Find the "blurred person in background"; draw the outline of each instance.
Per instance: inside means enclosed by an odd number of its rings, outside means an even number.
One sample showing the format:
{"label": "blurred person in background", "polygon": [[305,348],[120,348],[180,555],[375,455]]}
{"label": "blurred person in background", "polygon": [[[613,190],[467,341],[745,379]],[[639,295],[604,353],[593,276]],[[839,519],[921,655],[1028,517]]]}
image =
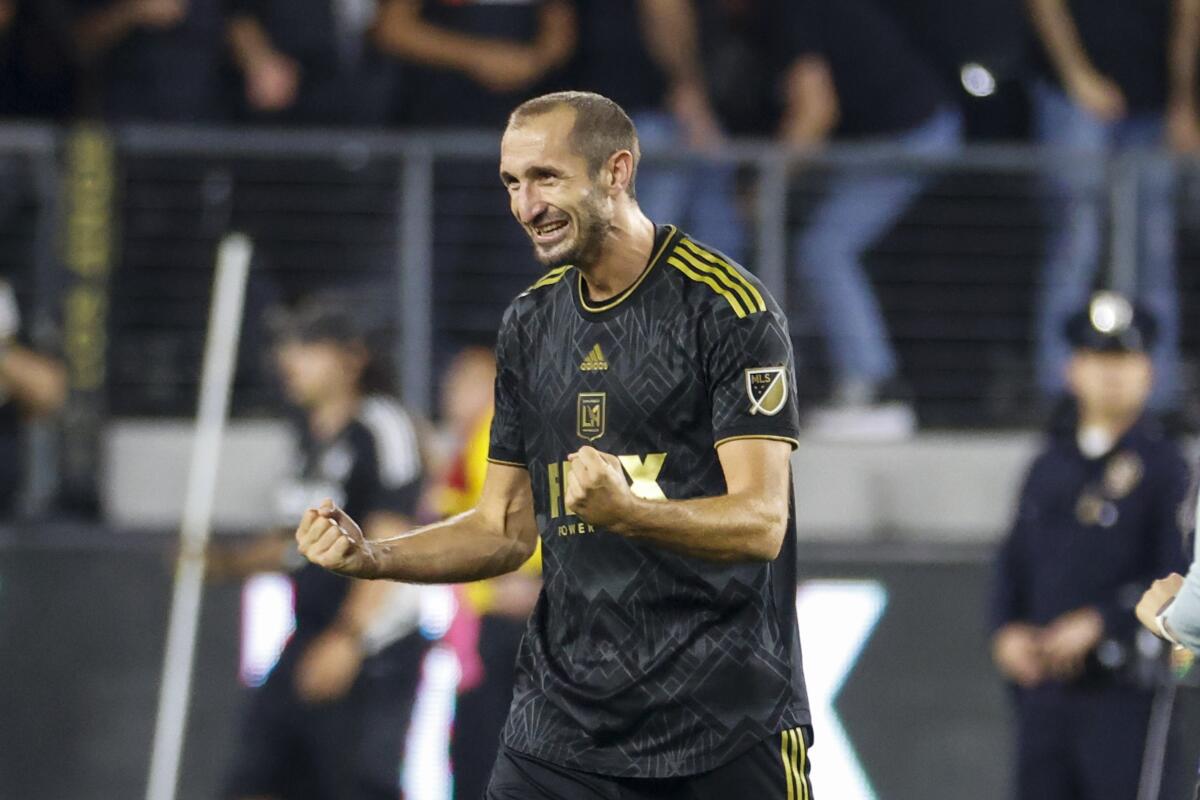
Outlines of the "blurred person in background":
{"label": "blurred person in background", "polygon": [[69,0],[74,12],[73,32],[82,72],[82,110],[115,121],[210,122],[226,117],[226,106],[222,83],[224,10],[225,0]]}
{"label": "blurred person in background", "polygon": [[[296,629],[264,684],[250,693],[224,797],[332,800],[393,800],[398,796],[405,738],[427,644],[417,627],[420,590],[410,585],[350,581],[297,559],[290,529],[279,529],[243,546],[215,545],[209,555],[210,573],[217,578],[293,569]],[[328,497],[358,510],[370,535],[382,538],[404,532],[415,517],[423,474],[417,428],[411,416],[392,398],[385,368],[352,310],[334,297],[316,297],[275,319],[275,358],[289,400],[299,412],[299,450],[292,479],[280,488],[277,500],[281,520]]]}
{"label": "blurred person in background", "polygon": [[1065,371],[1078,410],[1051,437],[1026,476],[1014,525],[998,552],[991,613],[992,655],[998,670],[1012,686],[1017,722],[1016,798],[1048,800],[1128,800],[1136,796],[1158,665],[1157,659],[1149,659],[1132,612],[1145,586],[1155,577],[1180,569],[1184,557],[1181,512],[1191,477],[1179,449],[1163,435],[1145,410],[1154,377],[1150,356],[1156,336],[1153,318],[1119,294],[1098,293],[1087,307],[1070,317],[1067,329],[1072,354]]}
{"label": "blurred person in background", "polygon": [[388,121],[396,77],[395,66],[378,51],[369,34],[378,19],[379,3],[375,0],[229,0],[231,8],[228,26],[228,38],[232,59],[241,80],[241,116],[255,121],[323,125],[383,125]]}
{"label": "blurred person in background", "polygon": [[0,450],[3,454],[0,469],[0,516],[10,519],[16,511],[24,475],[22,429],[28,420],[47,417],[59,411],[65,402],[67,393],[67,375],[65,367],[58,359],[32,349],[21,333],[21,315],[13,286],[6,280],[0,279]]}
{"label": "blurred person in background", "polygon": [[[459,586],[460,608],[450,636],[459,647],[463,668],[451,740],[451,761],[454,772],[454,796],[460,800],[476,800],[483,796],[498,751],[500,735],[511,703],[517,653],[525,625],[541,590],[539,550],[520,570],[487,580]],[[444,377],[441,396],[441,421],[449,454],[429,489],[429,504],[439,520],[474,508],[482,493],[493,413],[493,388],[496,375],[495,356],[491,347],[473,346],[461,350],[450,363]],[[454,635],[466,631],[466,638]]]}
{"label": "blurred person in background", "polygon": [[72,110],[77,55],[71,27],[71,0],[0,0],[0,116],[61,118]]}
{"label": "blurred person in background", "polygon": [[[698,154],[716,154],[725,135],[711,103],[705,67],[710,55],[701,43],[701,4],[693,0],[580,0],[580,42],[574,77],[575,88],[594,91],[615,100],[632,115],[643,149]],[[652,154],[639,168],[638,200],[652,219],[673,219],[734,260],[745,259],[745,226],[736,207],[735,167],[718,161],[686,166],[657,163]]]}
{"label": "blurred person in background", "polygon": [[557,78],[576,48],[577,26],[574,4],[569,0],[382,0],[379,20],[374,30],[374,40],[383,51],[403,63],[404,79],[400,87],[399,119],[403,124],[425,128],[493,128],[503,124],[511,107]]}
{"label": "blurred person in background", "polygon": [[[892,155],[951,156],[960,146],[963,126],[961,112],[949,96],[930,61],[874,0],[798,0],[788,5],[788,58],[779,79],[783,92],[779,139],[801,157],[831,140],[890,145]],[[881,310],[862,262],[867,250],[891,228],[928,183],[928,175],[876,162],[838,170],[793,241],[796,277],[823,330],[833,377],[831,405],[813,412],[807,423],[812,434],[836,438],[900,438],[911,434],[916,424],[914,411],[897,390],[898,363]],[[774,24],[769,15],[759,25]]]}
{"label": "blurred person in background", "polygon": [[[1039,388],[1049,397],[1062,392],[1067,349],[1059,334],[1066,319],[1088,296],[1107,246],[1104,222],[1110,200],[1105,184],[1106,173],[1095,160],[1077,160],[1132,148],[1155,150],[1166,144],[1183,153],[1200,151],[1200,118],[1197,114],[1197,58],[1200,45],[1200,3],[1195,0],[1027,0],[1040,45],[1036,78],[1031,87],[1033,118],[1038,141],[1061,152],[1060,157],[1046,175],[1050,224],[1038,308],[1036,365]],[[1179,401],[1179,309],[1175,274],[1176,244],[1173,167],[1166,158],[1146,158],[1136,163],[1137,220],[1135,264],[1137,271],[1137,297],[1155,317],[1160,331],[1153,355],[1157,378],[1151,405],[1160,410],[1173,408]]]}

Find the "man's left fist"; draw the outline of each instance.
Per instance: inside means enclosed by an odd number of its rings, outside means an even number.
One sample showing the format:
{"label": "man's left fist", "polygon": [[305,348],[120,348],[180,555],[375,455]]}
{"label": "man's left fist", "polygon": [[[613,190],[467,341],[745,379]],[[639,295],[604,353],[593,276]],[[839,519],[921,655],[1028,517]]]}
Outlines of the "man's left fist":
{"label": "man's left fist", "polygon": [[616,456],[601,452],[590,446],[584,446],[578,451],[568,456],[571,468],[565,487],[565,502],[571,512],[587,523],[597,526],[609,527],[625,517],[626,510],[633,501],[633,495],[627,482],[620,462]]}

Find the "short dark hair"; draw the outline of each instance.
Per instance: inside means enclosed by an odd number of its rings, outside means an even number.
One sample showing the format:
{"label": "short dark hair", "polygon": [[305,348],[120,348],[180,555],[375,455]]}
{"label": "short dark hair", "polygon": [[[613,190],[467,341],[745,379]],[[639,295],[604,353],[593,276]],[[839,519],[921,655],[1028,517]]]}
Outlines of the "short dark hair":
{"label": "short dark hair", "polygon": [[510,114],[508,126],[518,126],[525,119],[551,112],[560,107],[567,107],[576,111],[570,141],[575,150],[585,158],[591,175],[595,175],[613,154],[626,149],[633,155],[633,167],[627,192],[631,197],[635,196],[634,184],[640,156],[640,149],[636,129],[630,117],[616,102],[599,94],[581,91],[560,91],[539,96],[524,102]]}

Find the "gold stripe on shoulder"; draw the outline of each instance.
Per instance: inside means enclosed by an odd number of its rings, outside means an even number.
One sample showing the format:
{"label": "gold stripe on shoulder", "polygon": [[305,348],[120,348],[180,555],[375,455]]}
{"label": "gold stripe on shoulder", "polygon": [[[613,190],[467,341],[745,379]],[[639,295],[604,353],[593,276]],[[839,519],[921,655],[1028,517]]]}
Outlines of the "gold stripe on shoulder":
{"label": "gold stripe on shoulder", "polygon": [[765,302],[761,294],[751,281],[746,278],[737,268],[711,251],[686,238],[682,238],[680,243],[701,258],[715,266],[722,267],[729,273],[730,277],[745,286],[755,300],[758,311],[766,311]]}
{"label": "gold stripe on shoulder", "polygon": [[713,291],[726,299],[738,318],[745,318],[747,314],[741,303],[732,291],[724,287],[710,276],[697,271],[676,256],[672,255],[667,258],[667,262],[692,280],[709,286]]}
{"label": "gold stripe on shoulder", "polygon": [[487,461],[494,464],[513,467],[526,468],[526,464],[518,462],[512,462],[494,458],[488,456]]}
{"label": "gold stripe on shoulder", "polygon": [[571,265],[555,268],[547,272],[525,291],[528,292],[542,287],[551,285],[560,281],[571,268]]}
{"label": "gold stripe on shoulder", "polygon": [[722,438],[714,443],[714,448],[718,448],[722,445],[731,441],[753,439],[779,441],[791,444],[793,449],[798,449],[800,445],[799,440],[791,437],[773,435],[755,434],[748,434],[746,435],[736,435]]}
{"label": "gold stripe on shoulder", "polygon": [[686,261],[696,270],[712,275],[730,290],[736,292],[744,307],[752,312],[755,307],[755,301],[747,292],[740,283],[735,283],[724,270],[716,266],[708,264],[692,254],[685,248],[677,247],[673,253]]}

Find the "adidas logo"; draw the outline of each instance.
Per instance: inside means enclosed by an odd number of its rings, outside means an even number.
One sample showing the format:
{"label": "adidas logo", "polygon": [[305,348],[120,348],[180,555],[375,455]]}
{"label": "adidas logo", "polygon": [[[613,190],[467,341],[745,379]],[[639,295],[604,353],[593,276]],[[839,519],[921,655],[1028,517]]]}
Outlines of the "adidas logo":
{"label": "adidas logo", "polygon": [[581,371],[599,371],[608,369],[608,364],[599,345],[597,343],[580,364]]}

